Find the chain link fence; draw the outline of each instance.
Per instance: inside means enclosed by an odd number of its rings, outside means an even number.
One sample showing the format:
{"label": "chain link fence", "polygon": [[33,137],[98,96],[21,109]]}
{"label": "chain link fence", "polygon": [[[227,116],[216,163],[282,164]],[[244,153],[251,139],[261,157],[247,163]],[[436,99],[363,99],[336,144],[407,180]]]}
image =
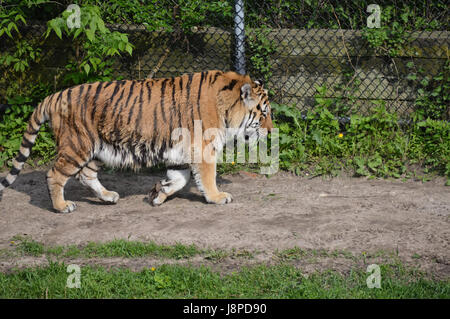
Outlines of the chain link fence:
{"label": "chain link fence", "polygon": [[[347,115],[353,112],[366,114],[369,108],[382,103],[390,110],[396,112],[401,116],[408,117],[418,103],[440,85],[431,79],[448,77],[449,54],[448,47],[450,41],[448,9],[444,1],[429,3],[413,1],[407,3],[399,1],[292,1],[285,2],[273,1],[246,1],[246,24],[248,32],[249,60],[258,62],[254,55],[260,54],[260,44],[266,45],[266,55],[269,69],[258,68],[258,64],[250,63],[250,72],[264,71],[274,95],[273,100],[279,103],[294,105],[303,110],[313,107],[317,102],[327,105],[336,115]],[[441,107],[437,113],[450,119],[448,106],[446,110]]]}
{"label": "chain link fence", "polygon": [[[448,100],[440,90],[448,89],[449,67],[449,45],[450,39],[447,1],[410,1],[377,1],[377,6],[368,8],[373,1],[358,0],[354,1],[309,0],[284,1],[274,0],[248,0],[199,2],[182,0],[150,1],[133,0],[114,7],[110,3],[91,0],[101,7],[108,28],[128,34],[134,49],[131,57],[124,55],[114,61],[114,77],[136,79],[177,76],[183,73],[213,69],[230,70],[249,73],[254,78],[262,79],[272,96],[273,103],[290,105],[305,111],[321,102],[337,115],[344,116],[354,113],[366,114],[371,107],[381,104],[407,118],[417,106],[438,108],[439,116],[450,118]],[[43,42],[42,35],[46,27],[39,22],[27,24],[24,38],[37,38],[42,51],[42,58],[30,78],[53,83],[56,89],[62,86],[58,73],[63,72],[67,57],[74,54],[71,43],[51,37]],[[2,72],[9,72],[4,66]],[[0,83],[4,87],[9,83]]]}

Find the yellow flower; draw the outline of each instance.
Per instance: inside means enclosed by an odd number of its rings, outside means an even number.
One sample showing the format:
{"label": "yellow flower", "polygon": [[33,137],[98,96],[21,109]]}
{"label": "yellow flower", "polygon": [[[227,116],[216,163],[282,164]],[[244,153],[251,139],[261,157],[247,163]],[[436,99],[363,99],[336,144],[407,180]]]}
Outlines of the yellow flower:
{"label": "yellow flower", "polygon": [[235,162],[234,161],[230,164],[235,165]]}
{"label": "yellow flower", "polygon": [[10,244],[14,245],[16,243],[13,241],[11,241]]}
{"label": "yellow flower", "polygon": [[151,271],[155,271],[156,269],[157,268],[153,267],[152,266]]}
{"label": "yellow flower", "polygon": [[343,136],[343,133],[339,133],[338,136],[338,138],[343,138],[344,134]]}

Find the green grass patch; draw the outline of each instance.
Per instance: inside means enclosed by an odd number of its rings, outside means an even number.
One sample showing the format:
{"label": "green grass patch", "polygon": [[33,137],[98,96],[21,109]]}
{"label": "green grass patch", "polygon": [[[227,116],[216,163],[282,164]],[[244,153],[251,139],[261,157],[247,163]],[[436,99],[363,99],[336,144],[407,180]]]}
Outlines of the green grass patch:
{"label": "green grass patch", "polygon": [[254,253],[251,252],[247,250],[243,250],[232,248],[234,249],[228,250],[217,249],[205,251],[204,255],[203,255],[205,259],[210,261],[214,263],[218,263],[223,261],[223,260],[227,258],[236,259],[250,259],[254,258]]}
{"label": "green grass patch", "polygon": [[323,249],[306,249],[298,247],[294,247],[288,249],[275,251],[274,255],[281,261],[299,260],[313,257],[317,257],[326,258],[326,257],[333,258],[342,258],[356,260],[358,257],[348,251],[342,250],[333,250],[331,251]]}
{"label": "green grass patch", "polygon": [[54,246],[48,247],[31,239],[15,236],[12,241],[16,246],[16,251],[25,255],[38,256],[46,255],[51,256],[71,258],[95,258],[120,257],[127,258],[154,257],[178,259],[188,258],[205,253],[194,245],[184,245],[179,243],[172,245],[159,245],[153,242],[141,242],[119,239],[104,243],[91,242],[83,246],[77,246],[73,245],[67,246]]}
{"label": "green grass patch", "polygon": [[90,243],[82,249],[83,254],[88,257],[120,257],[133,258],[138,257],[153,256],[179,259],[191,257],[201,253],[202,252],[193,245],[186,246],[178,243],[174,245],[158,245],[152,242],[145,243],[132,241],[120,240],[115,240],[108,243]]}
{"label": "green grass patch", "polygon": [[80,288],[67,288],[66,283],[69,275],[66,264],[52,262],[47,266],[22,270],[0,275],[0,298],[172,298],[450,298],[450,281],[428,279],[418,272],[407,269],[400,265],[381,265],[381,288],[368,289],[366,282],[368,274],[363,271],[352,271],[345,275],[330,271],[304,276],[300,270],[288,265],[244,267],[241,271],[223,275],[208,268],[172,265],[164,265],[157,268],[145,269],[135,272],[123,268],[110,270],[97,266],[89,266],[81,267]]}
{"label": "green grass patch", "polygon": [[198,256],[202,256],[206,259],[215,262],[219,262],[227,258],[238,259],[252,259],[254,256],[254,252],[238,249],[225,250],[219,249],[201,249],[192,244],[188,245],[177,243],[173,245],[160,245],[153,242],[143,242],[118,239],[103,243],[91,242],[85,245],[51,246],[47,246],[30,238],[17,235],[11,239],[11,243],[15,248],[16,252],[23,255],[34,256],[50,256],[66,258],[102,258],[115,257],[130,258],[151,257],[175,259],[183,259]]}

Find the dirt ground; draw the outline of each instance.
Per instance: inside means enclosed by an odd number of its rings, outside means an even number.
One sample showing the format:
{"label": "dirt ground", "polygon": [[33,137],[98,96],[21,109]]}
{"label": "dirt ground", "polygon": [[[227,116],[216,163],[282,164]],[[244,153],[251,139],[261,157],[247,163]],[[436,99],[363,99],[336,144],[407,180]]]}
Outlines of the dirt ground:
{"label": "dirt ground", "polygon": [[[196,245],[201,248],[242,249],[257,252],[256,261],[270,261],[275,251],[297,246],[306,249],[344,250],[356,254],[381,251],[393,252],[402,260],[446,278],[450,277],[450,187],[446,187],[441,179],[429,182],[376,180],[342,177],[325,180],[320,177],[309,179],[292,176],[286,173],[280,173],[270,178],[243,172],[218,178],[219,188],[234,195],[234,201],[230,204],[219,206],[206,203],[192,182],[184,189],[160,207],[151,207],[148,202],[148,191],[163,175],[150,175],[142,173],[120,172],[112,174],[102,173],[100,179],[107,189],[117,191],[121,197],[117,205],[108,205],[95,198],[91,192],[73,179],[66,185],[66,198],[77,203],[77,210],[70,214],[56,214],[52,211],[43,170],[28,170],[20,175],[15,184],[3,192],[0,204],[0,248],[7,247],[12,236],[26,234],[35,240],[50,245],[82,244],[91,241],[107,241],[120,238],[143,241],[152,240],[160,244],[172,244],[177,242]],[[325,262],[328,267],[339,267],[339,263],[346,260],[333,259]],[[110,263],[122,263],[111,258]],[[313,268],[314,264],[303,266]]]}

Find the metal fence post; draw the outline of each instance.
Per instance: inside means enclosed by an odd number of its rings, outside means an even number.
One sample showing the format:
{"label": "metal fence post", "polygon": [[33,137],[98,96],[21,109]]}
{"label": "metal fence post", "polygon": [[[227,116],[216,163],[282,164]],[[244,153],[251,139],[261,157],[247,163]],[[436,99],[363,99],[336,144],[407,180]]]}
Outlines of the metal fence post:
{"label": "metal fence post", "polygon": [[244,5],[243,0],[236,0],[235,3],[234,27],[235,43],[235,71],[241,74],[246,74],[245,57],[245,35],[244,12]]}

